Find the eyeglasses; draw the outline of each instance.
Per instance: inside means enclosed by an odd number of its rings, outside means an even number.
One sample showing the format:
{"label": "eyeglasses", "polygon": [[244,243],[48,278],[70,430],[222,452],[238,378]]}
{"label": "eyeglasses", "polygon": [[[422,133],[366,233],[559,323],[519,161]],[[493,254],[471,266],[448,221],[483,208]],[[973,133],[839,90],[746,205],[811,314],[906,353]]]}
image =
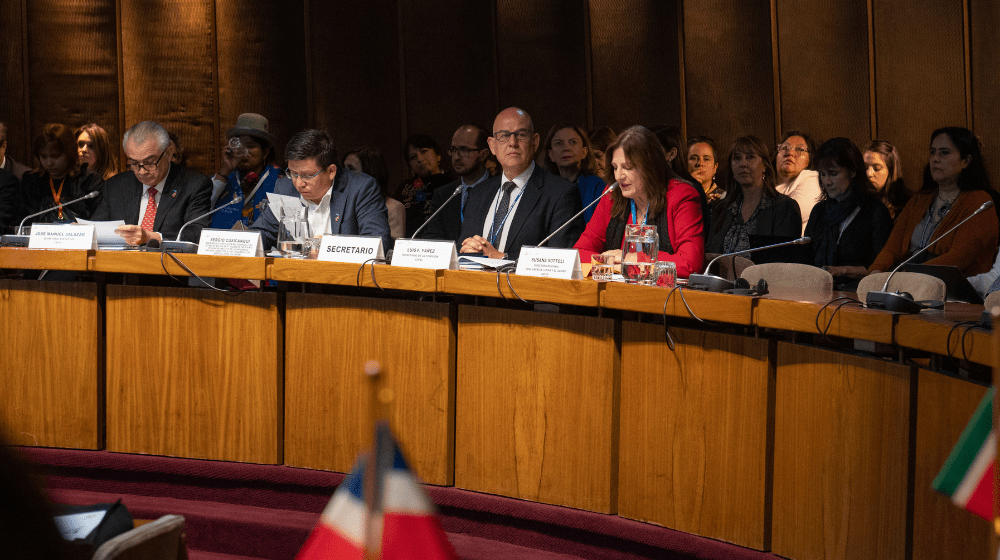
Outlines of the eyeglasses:
{"label": "eyeglasses", "polygon": [[790,153],[794,151],[794,155],[799,156],[803,155],[809,152],[808,148],[798,147],[793,147],[787,144],[781,144],[777,146],[777,152],[780,154],[786,154]]}
{"label": "eyeglasses", "polygon": [[448,148],[449,155],[453,156],[457,154],[463,157],[466,157],[473,153],[481,152],[485,148],[472,148],[461,146],[452,146]]}
{"label": "eyeglasses", "polygon": [[311,175],[301,175],[292,171],[288,168],[286,168],[285,173],[286,177],[293,182],[297,179],[301,179],[302,181],[306,182],[316,177],[323,172],[321,170]]}
{"label": "eyeglasses", "polygon": [[494,132],[493,136],[499,143],[507,143],[513,135],[519,142],[525,142],[529,140],[533,134],[533,131],[529,129],[520,129],[514,132],[502,130]]}
{"label": "eyeglasses", "polygon": [[152,171],[156,169],[159,163],[162,159],[165,153],[169,149],[169,145],[160,155],[154,162],[150,163],[143,163],[129,162],[128,166],[133,172],[138,173],[142,171]]}

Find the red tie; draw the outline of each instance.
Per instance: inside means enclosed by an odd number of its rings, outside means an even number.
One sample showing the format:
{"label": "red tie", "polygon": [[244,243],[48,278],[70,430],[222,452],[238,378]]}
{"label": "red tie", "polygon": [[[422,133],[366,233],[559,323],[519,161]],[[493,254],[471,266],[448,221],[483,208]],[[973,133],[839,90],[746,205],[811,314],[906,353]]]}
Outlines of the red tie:
{"label": "red tie", "polygon": [[142,229],[149,231],[153,231],[154,224],[157,207],[155,197],[157,193],[156,187],[152,187],[147,190],[148,196],[148,201],[144,215],[141,224]]}

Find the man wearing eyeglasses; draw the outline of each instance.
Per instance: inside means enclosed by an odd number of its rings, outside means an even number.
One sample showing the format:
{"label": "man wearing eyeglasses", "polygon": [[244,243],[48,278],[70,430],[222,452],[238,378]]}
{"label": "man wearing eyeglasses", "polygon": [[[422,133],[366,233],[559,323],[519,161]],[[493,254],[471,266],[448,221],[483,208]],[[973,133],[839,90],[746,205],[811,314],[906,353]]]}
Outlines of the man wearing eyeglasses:
{"label": "man wearing eyeglasses", "polygon": [[487,140],[491,134],[483,128],[472,123],[461,127],[454,133],[448,152],[451,158],[453,170],[460,178],[435,190],[431,200],[432,211],[436,211],[454,192],[458,186],[462,186],[462,192],[448,203],[448,207],[441,211],[432,222],[428,223],[421,237],[427,239],[444,239],[458,241],[464,216],[464,210],[472,188],[489,178],[485,165],[489,152]]}
{"label": "man wearing eyeglasses", "polygon": [[[132,126],[125,134],[122,143],[129,170],[114,176],[105,183],[99,203],[92,217],[94,221],[122,220],[126,223],[115,230],[130,245],[142,245],[153,239],[173,241],[185,223],[209,212],[212,183],[208,177],[181,166],[172,165],[170,161],[173,153],[168,132],[158,122],[144,121]],[[202,228],[208,224],[208,218],[193,223],[184,230],[183,241],[198,242]]]}
{"label": "man wearing eyeglasses", "polygon": [[[387,209],[378,184],[372,177],[346,169],[338,169],[336,149],[329,134],[319,130],[305,130],[293,136],[286,146],[285,155],[288,165],[284,176],[278,179],[274,190],[275,194],[298,197],[308,209],[307,215],[311,236],[316,237],[327,234],[380,237],[386,250],[390,248],[391,241]],[[266,250],[275,246],[278,230],[278,221],[269,206],[249,229],[260,232]]]}
{"label": "man wearing eyeglasses", "polygon": [[[461,253],[480,253],[491,258],[517,259],[523,245],[536,245],[581,210],[582,206],[579,190],[570,182],[536,165],[533,160],[540,139],[529,115],[521,109],[511,107],[501,112],[494,122],[492,135],[488,140],[489,147],[501,165],[502,173],[485,181],[470,191],[460,236],[462,240]],[[581,216],[551,239],[547,246],[570,248],[577,241],[584,229],[584,222]]]}

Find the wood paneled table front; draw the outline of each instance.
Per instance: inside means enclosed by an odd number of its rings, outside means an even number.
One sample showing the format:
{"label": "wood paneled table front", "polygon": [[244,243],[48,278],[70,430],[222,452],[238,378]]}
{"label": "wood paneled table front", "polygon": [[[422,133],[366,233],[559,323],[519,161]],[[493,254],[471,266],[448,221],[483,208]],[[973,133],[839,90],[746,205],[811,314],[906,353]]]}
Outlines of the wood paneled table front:
{"label": "wood paneled table front", "polygon": [[607,308],[642,312],[652,314],[663,314],[665,307],[667,316],[685,318],[693,317],[684,302],[696,316],[702,320],[750,326],[753,320],[752,314],[754,298],[737,295],[713,293],[682,288],[673,291],[659,287],[634,285],[617,282],[602,283],[601,305]]}
{"label": "wood paneled table front", "polygon": [[858,304],[848,303],[837,309],[840,302],[835,302],[823,308],[831,300],[838,297],[857,297],[852,293],[834,292],[830,297],[816,298],[815,294],[797,290],[774,288],[771,293],[757,298],[754,314],[754,323],[759,327],[816,334],[823,333],[817,327],[817,322],[822,330],[830,323],[826,335],[871,341],[892,345],[894,329],[899,315],[885,311],[863,308]]}
{"label": "wood paneled table front", "polygon": [[87,271],[90,265],[89,259],[94,255],[95,251],[71,250],[35,250],[24,248],[0,248],[0,269],[60,270],[71,271]]}
{"label": "wood paneled table front", "polygon": [[895,343],[903,347],[923,350],[942,355],[990,366],[995,366],[993,362],[995,341],[990,331],[978,328],[970,324],[958,325],[962,322],[980,322],[984,306],[953,302],[947,302],[944,310],[926,310],[916,314],[900,316],[895,332]]}
{"label": "wood paneled table front", "polygon": [[213,256],[184,253],[168,254],[151,251],[97,251],[93,259],[92,271],[101,272],[133,274],[188,276],[190,275],[173,259],[178,260],[199,276],[208,277],[231,278],[254,280],[263,280],[267,278],[266,271],[270,258],[233,257]]}

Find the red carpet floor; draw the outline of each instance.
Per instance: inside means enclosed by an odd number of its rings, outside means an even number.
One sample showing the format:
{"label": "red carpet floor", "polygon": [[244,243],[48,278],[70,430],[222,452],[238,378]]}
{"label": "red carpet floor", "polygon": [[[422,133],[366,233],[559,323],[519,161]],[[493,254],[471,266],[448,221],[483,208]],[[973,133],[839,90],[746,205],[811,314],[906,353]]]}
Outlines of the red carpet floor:
{"label": "red carpet floor", "polygon": [[[135,518],[150,519],[169,513],[185,515],[189,549],[193,560],[221,560],[254,559],[292,560],[344,475],[298,468],[71,450],[22,447],[23,454],[39,468],[53,502],[72,504],[111,502],[121,498]],[[775,560],[779,557],[612,515],[606,515],[447,488],[427,486],[428,493],[439,509],[442,523],[459,557],[470,560],[511,559],[544,560],[604,559],[609,560],[663,559],[706,560]]]}

